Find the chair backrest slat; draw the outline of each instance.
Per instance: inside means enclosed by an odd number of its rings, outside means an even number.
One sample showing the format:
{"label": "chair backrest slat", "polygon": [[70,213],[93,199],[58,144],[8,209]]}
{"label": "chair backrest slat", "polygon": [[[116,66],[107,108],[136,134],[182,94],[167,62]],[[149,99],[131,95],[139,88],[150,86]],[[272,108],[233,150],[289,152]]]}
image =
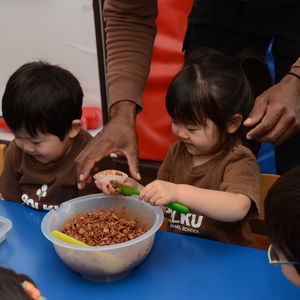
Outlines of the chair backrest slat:
{"label": "chair backrest slat", "polygon": [[4,161],[7,148],[7,145],[5,144],[0,144],[0,173],[1,175],[4,165]]}
{"label": "chair backrest slat", "polygon": [[266,197],[269,190],[272,186],[280,177],[280,175],[272,174],[260,174],[260,185],[261,183],[260,190],[260,214],[257,218],[256,216],[255,219],[264,220],[264,201]]}

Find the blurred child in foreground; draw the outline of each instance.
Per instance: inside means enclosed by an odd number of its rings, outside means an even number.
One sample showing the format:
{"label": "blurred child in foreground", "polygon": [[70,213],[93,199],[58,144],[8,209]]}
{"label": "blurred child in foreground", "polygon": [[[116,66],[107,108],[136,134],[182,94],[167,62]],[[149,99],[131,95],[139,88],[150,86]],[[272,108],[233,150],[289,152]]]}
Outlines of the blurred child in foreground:
{"label": "blurred child in foreground", "polygon": [[265,222],[266,232],[272,244],[269,246],[269,262],[277,266],[277,265],[281,265],[282,271],[286,278],[300,288],[300,167],[295,167],[282,175],[274,184],[269,191],[265,200],[264,206],[265,210]]}
{"label": "blurred child in foreground", "polygon": [[[82,150],[93,137],[81,128],[81,124],[83,93],[79,82],[70,72],[58,66],[43,62],[31,62],[22,66],[12,74],[7,83],[2,100],[2,111],[4,119],[11,130],[15,138],[10,144],[7,150],[4,167],[0,181],[0,190],[4,200],[23,203],[36,209],[47,210],[58,207],[62,202],[76,197],[99,192],[94,183],[88,184],[84,190],[79,190],[77,186],[75,159]],[[111,158],[106,157],[98,163],[99,170],[114,168]]]}
{"label": "blurred child in foreground", "polygon": [[28,276],[23,274],[19,274],[12,270],[0,266],[0,299],[3,300],[46,300],[46,298],[42,297],[35,283]]}

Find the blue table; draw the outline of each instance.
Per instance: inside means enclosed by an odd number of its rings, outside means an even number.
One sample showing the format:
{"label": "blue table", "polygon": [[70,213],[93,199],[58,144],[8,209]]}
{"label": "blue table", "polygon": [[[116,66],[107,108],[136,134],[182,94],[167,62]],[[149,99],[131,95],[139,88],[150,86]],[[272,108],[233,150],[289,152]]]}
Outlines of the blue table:
{"label": "blue table", "polygon": [[269,265],[266,251],[201,239],[162,231],[158,231],[151,252],[144,262],[125,279],[109,283],[97,283],[88,281],[67,267],[57,255],[52,244],[43,235],[39,226],[46,212],[35,210],[24,205],[0,200],[0,215],[12,220],[13,226],[6,239],[0,245],[0,265],[2,265],[27,274],[35,280],[44,296],[49,300],[72,299],[78,300],[103,299],[185,299],[228,299],[233,300],[256,299],[300,299],[300,290],[289,282],[282,274],[280,269]]}

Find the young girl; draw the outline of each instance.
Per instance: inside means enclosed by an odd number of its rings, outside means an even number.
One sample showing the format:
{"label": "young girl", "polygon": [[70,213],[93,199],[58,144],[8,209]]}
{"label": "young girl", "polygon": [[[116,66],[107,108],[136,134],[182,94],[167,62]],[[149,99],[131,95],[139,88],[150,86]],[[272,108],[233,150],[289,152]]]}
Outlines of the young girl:
{"label": "young girl", "polygon": [[[228,57],[212,49],[202,48],[193,53],[186,61],[182,69],[175,77],[169,87],[166,97],[166,105],[168,112],[172,119],[172,131],[179,138],[178,142],[172,145],[158,172],[158,179],[143,188],[129,178],[126,183],[143,190],[138,197],[153,205],[164,205],[174,202],[178,202],[190,208],[190,213],[184,215],[167,208],[164,215],[168,220],[168,230],[174,232],[248,246],[254,245],[249,223],[250,218],[257,215],[259,206],[260,172],[256,157],[259,147],[256,141],[249,141],[245,139],[246,131],[242,123],[248,115],[253,105],[255,98],[272,84],[271,78],[268,67],[263,58],[259,55],[250,51],[245,51],[237,57]],[[111,187],[106,188],[98,184],[104,193],[111,193]]]}

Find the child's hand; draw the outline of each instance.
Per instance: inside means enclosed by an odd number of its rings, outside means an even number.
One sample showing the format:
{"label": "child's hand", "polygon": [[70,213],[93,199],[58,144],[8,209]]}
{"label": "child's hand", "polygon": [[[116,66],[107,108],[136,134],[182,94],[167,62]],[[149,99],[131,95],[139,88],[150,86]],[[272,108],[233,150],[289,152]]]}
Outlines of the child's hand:
{"label": "child's hand", "polygon": [[141,192],[139,196],[139,199],[144,199],[144,201],[150,203],[151,205],[155,205],[159,206],[166,205],[173,202],[178,202],[177,195],[178,195],[177,191],[178,187],[176,184],[164,181],[158,180],[156,180],[151,183],[147,185],[146,186]]}
{"label": "child's hand", "polygon": [[125,180],[124,184],[129,186],[135,189],[140,190],[144,188],[144,187],[135,180],[133,178],[129,177]]}
{"label": "child's hand", "polygon": [[[106,195],[117,194],[119,193],[113,188],[111,184],[107,182],[103,183],[98,182],[100,181],[95,181],[95,185]],[[124,183],[125,184],[130,186],[133,188],[137,189],[141,189],[144,187],[141,185],[136,181],[132,178],[128,177]]]}
{"label": "child's hand", "polygon": [[110,183],[95,181],[95,184],[99,190],[100,189],[105,195],[117,194],[116,190],[112,187]]}

